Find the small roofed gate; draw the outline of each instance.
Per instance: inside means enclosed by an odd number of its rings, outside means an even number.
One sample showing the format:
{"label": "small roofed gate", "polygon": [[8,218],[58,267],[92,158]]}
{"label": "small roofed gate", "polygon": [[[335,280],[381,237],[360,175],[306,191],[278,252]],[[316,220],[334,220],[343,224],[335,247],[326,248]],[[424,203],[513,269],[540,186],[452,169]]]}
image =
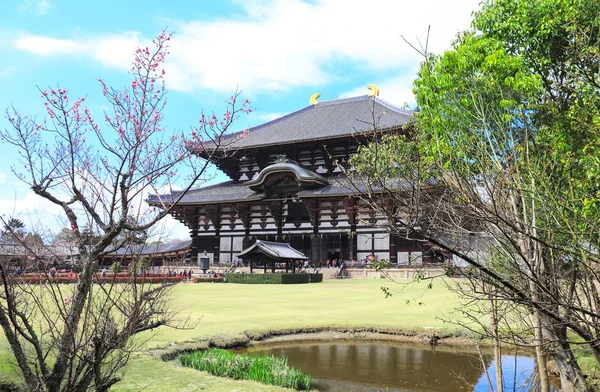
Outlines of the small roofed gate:
{"label": "small roofed gate", "polygon": [[274,273],[278,264],[285,265],[286,274],[291,269],[293,274],[295,271],[295,265],[297,261],[305,261],[310,259],[307,256],[290,246],[290,244],[285,243],[257,240],[255,243],[241,252],[238,257],[244,261],[248,261],[250,268],[250,272],[253,273],[253,269],[256,263],[262,262],[265,274],[268,268]]}

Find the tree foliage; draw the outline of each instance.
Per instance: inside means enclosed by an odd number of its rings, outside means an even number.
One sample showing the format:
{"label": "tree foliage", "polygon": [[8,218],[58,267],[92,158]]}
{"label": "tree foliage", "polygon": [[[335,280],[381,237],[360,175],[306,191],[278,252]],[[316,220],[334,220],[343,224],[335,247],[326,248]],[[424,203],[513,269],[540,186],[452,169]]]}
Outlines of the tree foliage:
{"label": "tree foliage", "polygon": [[[573,332],[589,346],[600,364],[600,299],[598,295],[599,239],[598,235],[600,186],[598,149],[600,144],[600,5],[597,1],[497,0],[484,2],[474,17],[472,30],[459,34],[451,50],[441,55],[426,54],[414,87],[419,109],[408,143],[413,147],[395,148],[406,141],[406,136],[392,136],[374,141],[354,162],[358,173],[369,174],[384,162],[409,183],[418,197],[388,194],[386,202],[375,201],[376,206],[393,219],[392,228],[427,239],[433,244],[460,256],[481,272],[481,278],[498,299],[509,301],[529,309],[534,319],[535,344],[551,352],[559,367],[564,390],[584,390],[586,386],[572,352],[568,332]],[[423,189],[417,177],[397,168],[406,167],[407,161],[434,174],[439,185],[435,190]],[[465,239],[474,234],[485,237],[487,260],[475,259],[469,254]],[[416,211],[422,216],[414,220],[410,214]]]}

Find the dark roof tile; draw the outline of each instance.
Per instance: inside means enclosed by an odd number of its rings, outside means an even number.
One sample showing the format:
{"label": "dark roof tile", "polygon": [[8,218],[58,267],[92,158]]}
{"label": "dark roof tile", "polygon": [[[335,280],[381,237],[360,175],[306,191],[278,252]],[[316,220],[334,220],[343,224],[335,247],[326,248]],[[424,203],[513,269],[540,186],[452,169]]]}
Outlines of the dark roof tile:
{"label": "dark roof tile", "polygon": [[[207,204],[258,200],[264,198],[264,194],[255,192],[250,189],[244,183],[235,183],[232,181],[225,182],[210,186],[197,188],[190,190],[178,203],[178,205],[191,204]],[[165,195],[161,196],[162,200],[167,202],[176,198],[179,194],[175,193],[172,195]],[[155,204],[159,203],[159,198],[155,195],[150,195],[147,201],[151,204]]]}
{"label": "dark roof tile", "polygon": [[227,149],[249,148],[314,140],[334,138],[373,131],[373,121],[375,117],[378,130],[390,129],[404,125],[411,121],[414,111],[401,109],[378,98],[364,95],[363,96],[320,102],[274,120],[249,129],[247,135],[229,145]]}
{"label": "dark roof tile", "polygon": [[262,254],[274,259],[285,260],[306,260],[309,258],[299,251],[291,247],[289,244],[269,241],[257,240],[253,245],[241,251],[241,253],[237,256],[240,258],[245,258],[258,253]]}
{"label": "dark roof tile", "polygon": [[[263,193],[254,192],[243,183],[234,183],[230,181],[222,183],[203,188],[194,189],[187,193],[178,204],[180,205],[191,204],[196,204],[200,205],[207,204],[243,202],[261,200],[267,196]],[[336,176],[326,177],[330,184],[314,189],[306,189],[297,193],[300,198],[310,198],[336,196],[346,196],[364,194],[369,190],[372,192],[377,192],[381,190],[381,186],[370,182],[364,178],[357,178],[350,180],[346,175],[338,175]],[[412,185],[403,179],[391,179],[386,182],[385,187],[390,190],[395,191],[406,191],[412,189]],[[437,185],[436,179],[431,179],[422,185],[429,186]],[[156,203],[158,199],[152,194],[149,199],[149,203]],[[163,196],[163,200],[169,197]]]}

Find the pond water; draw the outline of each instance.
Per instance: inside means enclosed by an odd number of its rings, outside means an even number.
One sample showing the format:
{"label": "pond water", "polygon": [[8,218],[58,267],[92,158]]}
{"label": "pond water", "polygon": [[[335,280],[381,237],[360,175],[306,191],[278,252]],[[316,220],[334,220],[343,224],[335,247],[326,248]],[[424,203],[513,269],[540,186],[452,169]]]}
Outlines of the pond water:
{"label": "pond water", "polygon": [[[404,392],[439,391],[467,391],[482,392],[490,390],[489,383],[477,351],[447,347],[410,344],[373,342],[320,342],[264,344],[234,352],[252,355],[273,355],[277,357],[287,357],[289,365],[297,368],[313,376],[313,386],[323,391],[400,391]],[[528,356],[507,356],[502,357],[505,391],[538,391],[534,374],[535,362],[533,358]],[[490,354],[484,354],[484,363],[495,389],[495,364]]]}

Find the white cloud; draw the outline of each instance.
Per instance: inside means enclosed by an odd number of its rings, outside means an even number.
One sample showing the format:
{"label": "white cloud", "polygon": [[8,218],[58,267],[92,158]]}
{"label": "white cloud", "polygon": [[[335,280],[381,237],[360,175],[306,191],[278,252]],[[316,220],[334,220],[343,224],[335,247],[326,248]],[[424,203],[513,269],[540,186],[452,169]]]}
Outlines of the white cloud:
{"label": "white cloud", "polygon": [[37,55],[44,56],[66,54],[81,53],[85,51],[85,46],[70,39],[59,39],[41,36],[28,35],[19,38],[14,41],[14,46],[19,49],[33,53]]}
{"label": "white cloud", "polygon": [[47,14],[49,10],[52,6],[52,2],[49,0],[25,0],[18,6],[18,10],[22,12],[27,12],[31,11],[41,16]]}
{"label": "white cloud", "polygon": [[67,55],[83,55],[90,56],[107,66],[116,68],[127,69],[131,66],[132,58],[132,54],[136,48],[143,44],[136,32],[127,32],[119,35],[105,35],[91,38],[73,39],[58,39],[44,36],[28,35],[23,35],[13,41],[13,45],[17,48],[40,56]]}
{"label": "white cloud", "polygon": [[12,76],[17,70],[17,68],[13,66],[8,66],[4,68],[0,68],[0,78],[6,78]]}
{"label": "white cloud", "polygon": [[190,238],[189,229],[184,224],[174,219],[170,214],[163,219],[159,223],[153,227],[152,231],[153,235],[157,235],[161,238],[166,239],[180,239],[184,240]]}
{"label": "white cloud", "polygon": [[[412,84],[416,73],[416,69],[411,72],[404,72],[399,74],[395,77],[375,82],[380,91],[380,98],[381,98],[395,105],[406,105],[410,107],[415,107],[415,98],[412,92]],[[370,93],[366,86],[362,86],[340,94],[339,98],[353,97],[363,95]]]}
{"label": "white cloud", "polygon": [[[428,24],[432,26],[429,46],[432,52],[441,52],[447,48],[457,32],[468,28],[472,11],[478,8],[478,0],[445,1],[439,0],[424,0],[419,2],[392,0],[319,0],[311,4],[297,0],[254,0],[241,2],[246,14],[244,18],[184,22],[175,25],[176,35],[172,41],[171,53],[167,65],[168,84],[171,89],[191,92],[205,87],[220,92],[230,92],[240,85],[246,92],[283,91],[303,86],[319,86],[339,77],[332,70],[339,64],[354,63],[371,71],[413,68],[420,60],[419,55],[402,40],[401,35],[415,43],[417,37],[426,38]],[[133,49],[143,41],[136,32],[128,32],[118,35],[105,35],[74,40],[35,36],[22,37],[13,43],[19,48],[39,55],[63,54],[70,53],[90,56],[108,66],[128,69]]]}
{"label": "white cloud", "polygon": [[142,41],[139,37],[139,34],[135,32],[127,32],[120,35],[107,35],[99,38],[95,38],[85,41],[86,48],[86,52],[91,52],[92,56],[106,66],[123,69],[129,69],[132,64],[133,58],[132,54],[138,46],[147,45],[151,42]]}
{"label": "white cloud", "polygon": [[53,230],[57,230],[64,226],[64,219],[62,216],[62,209],[58,206],[36,195],[31,191],[28,190],[24,192],[15,191],[15,198],[8,198],[0,199],[0,215],[4,216],[17,217],[23,221],[29,227],[36,227],[42,224],[46,227]]}

